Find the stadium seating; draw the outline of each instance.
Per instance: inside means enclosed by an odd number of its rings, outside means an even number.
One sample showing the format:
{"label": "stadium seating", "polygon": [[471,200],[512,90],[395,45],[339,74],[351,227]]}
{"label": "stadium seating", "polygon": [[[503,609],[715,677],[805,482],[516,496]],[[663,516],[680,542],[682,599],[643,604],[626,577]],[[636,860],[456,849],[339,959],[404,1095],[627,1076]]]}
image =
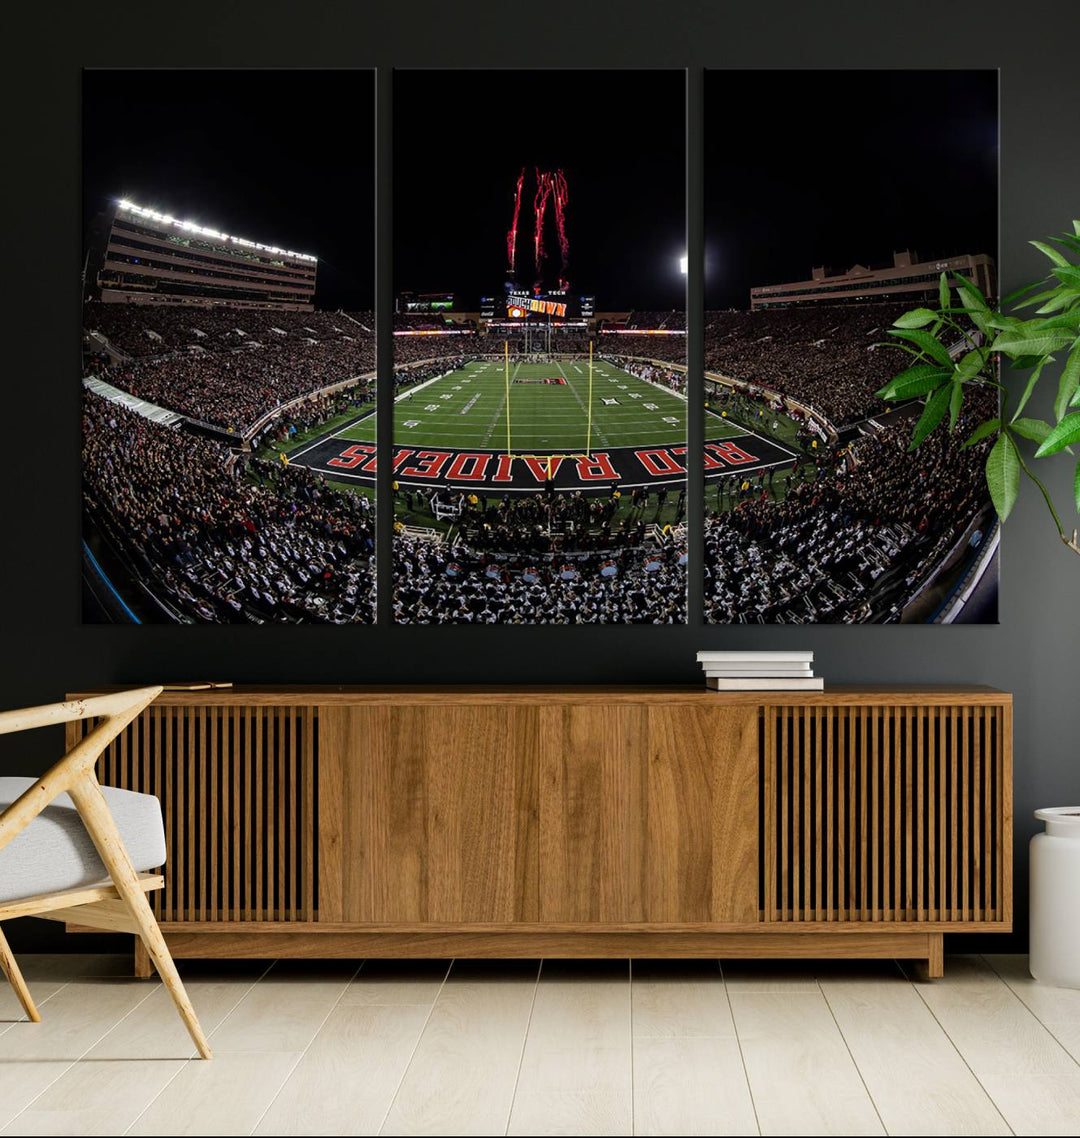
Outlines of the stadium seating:
{"label": "stadium seating", "polygon": [[97,395],[85,393],[83,417],[84,504],[90,520],[152,594],[162,598],[187,620],[203,622],[370,622],[374,616],[374,519],[367,497],[331,489],[311,470],[258,459],[230,466],[230,450],[223,444],[179,430],[162,427]]}
{"label": "stadium seating", "polygon": [[874,392],[906,366],[906,357],[900,349],[876,346],[887,339],[887,329],[907,305],[866,305],[846,307],[801,308],[747,312],[707,312],[705,331],[705,368],[727,377],[747,381],[810,404],[838,429],[882,410]]}
{"label": "stadium seating", "polygon": [[373,313],[303,313],[174,305],[152,306],[92,303],[85,306],[84,327],[87,332],[99,332],[130,359],[98,368],[100,377],[121,390],[194,419],[243,435],[277,405],[375,369]]}
{"label": "stadium seating", "polygon": [[981,419],[969,405],[954,437],[945,432],[933,433],[914,456],[908,452],[911,424],[905,421],[862,436],[838,451],[824,454],[815,480],[798,483],[782,501],[775,501],[766,484],[758,480],[747,494],[718,482],[707,489],[706,504],[711,513],[705,525],[706,619],[712,622],[854,623],[894,619],[925,578],[926,572],[959,538],[987,501],[982,473],[988,443],[963,451],[959,444]]}

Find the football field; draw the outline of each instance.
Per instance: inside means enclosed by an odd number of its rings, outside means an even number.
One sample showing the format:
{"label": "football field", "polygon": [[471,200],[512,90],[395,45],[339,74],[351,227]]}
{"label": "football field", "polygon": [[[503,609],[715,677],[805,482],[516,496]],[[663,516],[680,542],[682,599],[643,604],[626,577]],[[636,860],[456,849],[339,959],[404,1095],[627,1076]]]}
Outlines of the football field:
{"label": "football field", "polygon": [[[394,440],[399,445],[508,450],[513,454],[583,453],[591,449],[649,444],[678,444],[686,441],[686,401],[682,397],[629,374],[602,360],[593,364],[591,441],[590,437],[588,361],[557,361],[509,364],[509,393],[502,361],[480,361],[404,392],[395,405]],[[367,420],[341,433],[341,437],[365,442],[374,440],[375,421]]]}
{"label": "football field", "polygon": [[[687,404],[684,396],[632,375],[604,360],[593,361],[591,383],[588,360],[510,363],[508,376],[503,361],[472,361],[464,367],[402,391],[394,401],[394,477],[403,485],[490,483],[510,491],[537,491],[550,476],[558,488],[583,488],[618,483],[622,485],[675,484],[685,480]],[[291,462],[312,467],[339,481],[371,484],[375,470],[376,415],[370,414],[319,439],[301,444],[288,455]],[[718,444],[717,461],[729,466],[746,464],[746,469],[789,461],[792,451],[711,414],[707,423],[707,440]],[[754,453],[741,450],[734,440],[754,441]]]}

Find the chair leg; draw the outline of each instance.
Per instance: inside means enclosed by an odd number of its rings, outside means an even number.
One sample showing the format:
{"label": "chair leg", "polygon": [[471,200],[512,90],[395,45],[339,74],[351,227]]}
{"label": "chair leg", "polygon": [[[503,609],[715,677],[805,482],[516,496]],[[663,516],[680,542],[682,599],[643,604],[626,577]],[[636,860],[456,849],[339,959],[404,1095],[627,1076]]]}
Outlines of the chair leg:
{"label": "chair leg", "polygon": [[200,1025],[146,896],[139,884],[118,830],[92,771],[88,777],[78,782],[68,790],[119,894],[137,925],[141,939],[172,999],[201,1057],[205,1059],[212,1059],[212,1052]]}
{"label": "chair leg", "polygon": [[27,986],[4,934],[0,928],[0,968],[14,990],[29,1020],[33,1022],[41,1022],[41,1018]]}

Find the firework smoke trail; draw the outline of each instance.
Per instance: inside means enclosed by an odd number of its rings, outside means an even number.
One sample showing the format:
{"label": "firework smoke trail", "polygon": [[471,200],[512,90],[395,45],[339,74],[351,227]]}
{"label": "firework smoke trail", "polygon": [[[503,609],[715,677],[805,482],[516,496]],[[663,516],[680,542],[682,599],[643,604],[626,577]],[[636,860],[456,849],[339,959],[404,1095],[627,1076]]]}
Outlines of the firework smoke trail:
{"label": "firework smoke trail", "polygon": [[536,168],[537,189],[534,199],[534,211],[535,215],[534,232],[535,262],[537,275],[540,276],[542,261],[544,257],[543,232],[544,218],[548,199],[552,191],[552,174],[548,172],[541,172]]}
{"label": "firework smoke trail", "polygon": [[568,190],[566,177],[561,168],[550,175],[552,191],[554,198],[555,217],[561,257],[561,277],[566,277],[569,258],[569,243],[566,231],[565,218],[565,211],[568,201]]}
{"label": "firework smoke trail", "polygon": [[521,202],[522,191],[525,174],[525,170],[523,167],[517,180],[514,201],[514,208],[511,228],[507,231],[507,248],[510,272],[515,270],[517,234]]}

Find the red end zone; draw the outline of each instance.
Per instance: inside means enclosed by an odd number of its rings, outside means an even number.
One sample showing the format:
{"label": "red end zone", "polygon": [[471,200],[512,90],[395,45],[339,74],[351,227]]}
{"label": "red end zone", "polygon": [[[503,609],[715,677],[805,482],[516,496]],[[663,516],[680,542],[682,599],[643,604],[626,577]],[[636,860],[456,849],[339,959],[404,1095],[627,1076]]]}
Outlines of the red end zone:
{"label": "red end zone", "polygon": [[[465,451],[452,448],[395,448],[393,460],[394,480],[405,486],[458,486],[497,492],[535,492],[550,484],[559,491],[604,490],[616,483],[621,487],[676,485],[685,481],[687,446],[670,446],[605,448],[587,455],[523,456],[488,450]],[[765,439],[749,434],[736,440],[726,439],[706,443],[703,460],[706,479],[714,479],[738,471],[752,472],[765,467],[791,464],[795,452]],[[373,486],[379,466],[375,444],[349,443],[340,439],[327,439],[301,454],[295,464],[307,466],[335,480]]]}

